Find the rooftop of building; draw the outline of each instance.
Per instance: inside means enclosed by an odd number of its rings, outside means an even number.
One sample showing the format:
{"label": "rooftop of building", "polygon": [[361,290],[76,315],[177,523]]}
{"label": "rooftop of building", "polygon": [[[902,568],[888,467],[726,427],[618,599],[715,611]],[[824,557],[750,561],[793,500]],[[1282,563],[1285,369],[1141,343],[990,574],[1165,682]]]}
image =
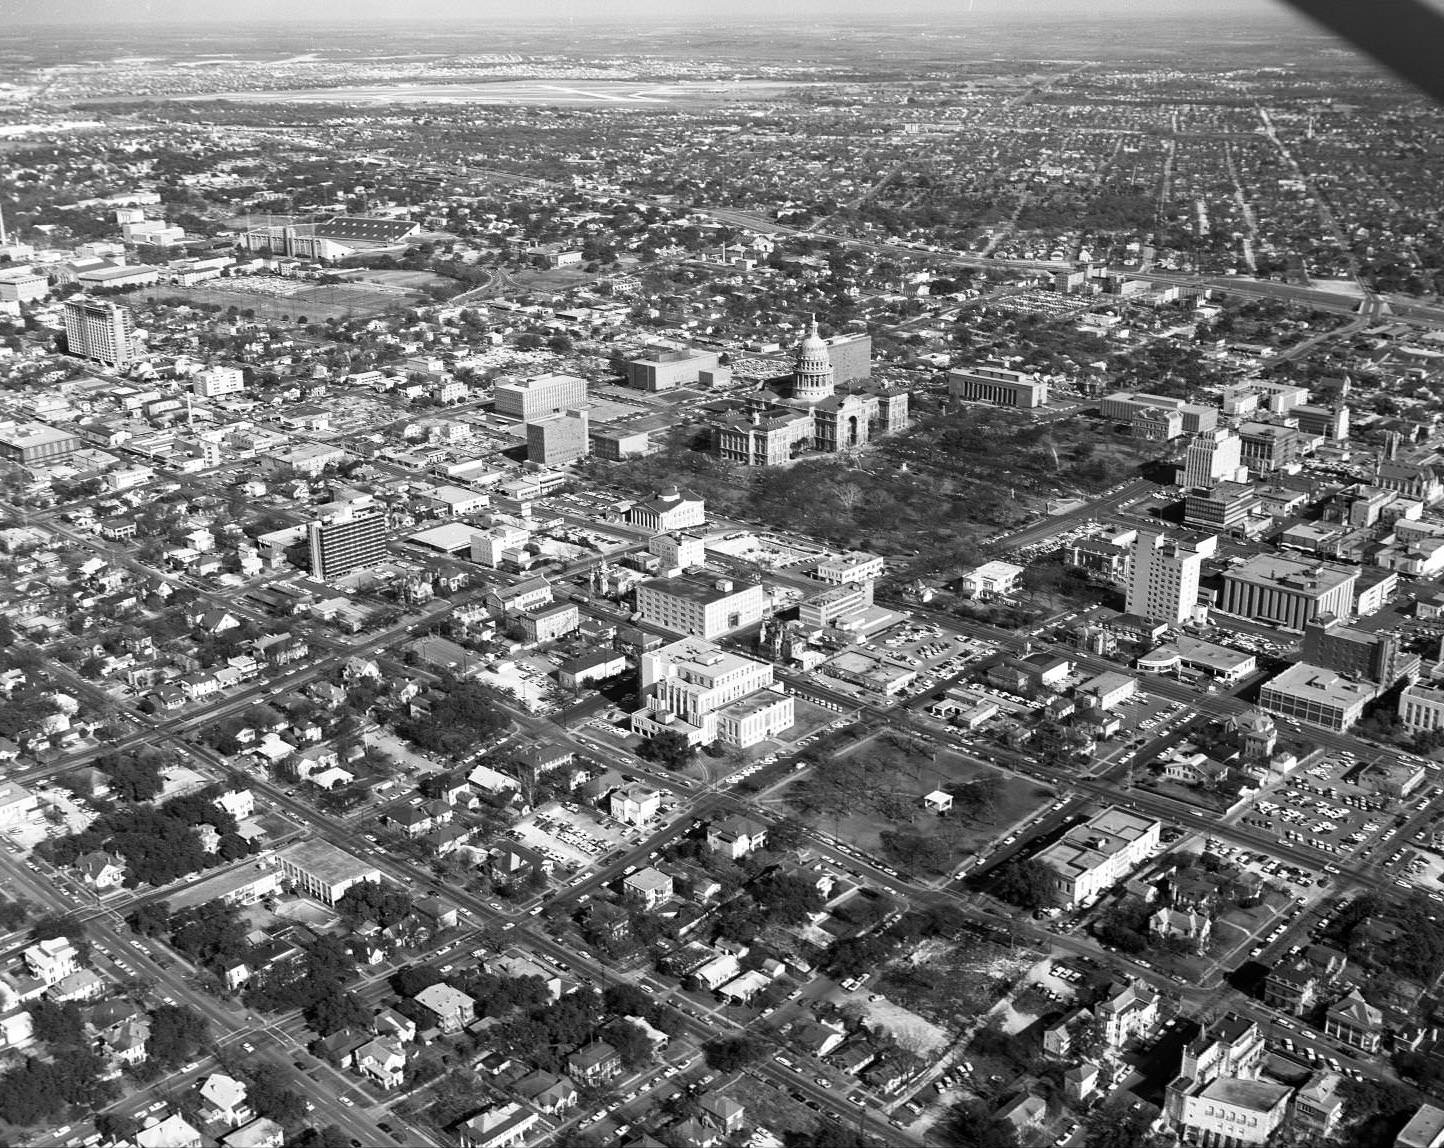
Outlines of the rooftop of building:
{"label": "rooftop of building", "polygon": [[1360,682],[1324,668],[1300,662],[1292,665],[1267,683],[1266,689],[1287,694],[1297,701],[1333,708],[1348,708],[1368,702],[1377,695],[1377,687],[1370,683]]}
{"label": "rooftop of building", "polygon": [[688,637],[669,644],[654,653],[664,658],[674,667],[707,677],[716,677],[761,664],[752,659],[726,651],[712,642],[700,638]]}
{"label": "rooftop of building", "polygon": [[1248,559],[1243,565],[1225,573],[1227,579],[1314,595],[1323,594],[1358,578],[1358,569],[1317,561],[1296,559],[1274,554],[1261,554]]}
{"label": "rooftop of building", "polygon": [[539,390],[545,387],[560,384],[581,384],[584,388],[587,384],[586,379],[562,373],[551,373],[498,383],[495,390],[502,391],[526,392],[534,389]]}
{"label": "rooftop of building", "polygon": [[27,447],[48,443],[75,440],[77,436],[72,432],[37,422],[0,425],[0,443],[17,447]]}
{"label": "rooftop of building", "polygon": [[297,842],[278,851],[275,855],[278,861],[288,862],[320,881],[331,882],[364,877],[377,872],[374,866],[356,856],[325,841],[314,840]]}
{"label": "rooftop of building", "polygon": [[1427,1102],[1422,1104],[1398,1134],[1395,1142],[1396,1148],[1436,1148],[1444,1134],[1444,1109]]}
{"label": "rooftop of building", "polygon": [[1259,1079],[1246,1079],[1231,1077],[1220,1077],[1205,1085],[1197,1094],[1201,1097],[1219,1102],[1235,1108],[1245,1108],[1260,1112],[1271,1111],[1290,1096],[1292,1089],[1285,1084]]}
{"label": "rooftop of building", "polygon": [[668,578],[653,579],[641,584],[640,589],[684,599],[703,606],[727,600],[733,597],[753,591],[761,594],[761,587],[751,583],[740,583],[734,580],[707,574],[691,574],[686,573]]}
{"label": "rooftop of building", "polygon": [[1101,811],[1087,821],[1072,828],[1061,839],[1039,852],[1037,859],[1065,876],[1074,877],[1094,869],[1161,823],[1113,807]]}

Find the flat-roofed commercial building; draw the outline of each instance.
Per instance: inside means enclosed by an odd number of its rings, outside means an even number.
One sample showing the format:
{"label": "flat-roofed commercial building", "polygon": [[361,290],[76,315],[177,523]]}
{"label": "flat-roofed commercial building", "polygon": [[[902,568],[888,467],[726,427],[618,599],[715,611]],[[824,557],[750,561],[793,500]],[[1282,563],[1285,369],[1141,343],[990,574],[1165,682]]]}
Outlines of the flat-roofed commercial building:
{"label": "flat-roofed commercial building", "polygon": [[1247,532],[1251,519],[1260,518],[1262,501],[1248,485],[1232,482],[1221,482],[1208,489],[1195,489],[1188,492],[1185,499],[1185,523],[1189,526],[1218,533],[1240,534]]}
{"label": "flat-roofed commercial building", "polygon": [[1287,717],[1335,731],[1347,730],[1360,719],[1366,705],[1378,695],[1380,688],[1377,684],[1347,678],[1327,669],[1301,662],[1290,666],[1262,688],[1258,707],[1275,715]]}
{"label": "flat-roofed commercial building", "polygon": [[1257,656],[1233,648],[1204,641],[1185,634],[1181,635],[1137,659],[1137,668],[1145,672],[1162,673],[1175,672],[1181,668],[1204,673],[1228,683],[1237,682],[1257,669]]}
{"label": "flat-roofed commercial building", "polygon": [[1100,401],[1100,411],[1104,418],[1133,423],[1138,412],[1148,410],[1174,410],[1180,415],[1180,433],[1196,434],[1217,426],[1218,408],[1186,403],[1182,399],[1142,392],[1118,392],[1104,397]]}
{"label": "flat-roofed commercial building", "polygon": [[982,365],[948,372],[948,389],[950,397],[968,401],[980,401],[1002,406],[1022,408],[1034,408],[1046,405],[1048,398],[1048,383],[1031,374],[995,366]]}
{"label": "flat-roofed commercial building", "polygon": [[225,366],[213,366],[197,373],[191,380],[192,391],[204,398],[215,398],[245,391],[244,375],[241,368]]}
{"label": "flat-roofed commercial building", "polygon": [[1238,427],[1241,447],[1241,461],[1253,472],[1266,473],[1288,468],[1301,457],[1310,440],[1294,427],[1275,423],[1245,422]]}
{"label": "flat-roofed commercial building", "polygon": [[648,431],[618,426],[593,426],[588,431],[593,456],[606,461],[619,461],[648,454],[651,449],[651,439]]}
{"label": "flat-roofed commercial building", "polygon": [[586,407],[588,399],[588,385],[586,380],[566,374],[547,374],[498,384],[494,391],[494,413],[530,422],[567,410]]}
{"label": "flat-roofed commercial building", "polygon": [[19,267],[0,273],[0,301],[15,302],[26,302],[44,298],[49,291],[50,286],[48,278],[25,267]]}
{"label": "flat-roofed commercial building", "polygon": [[670,578],[656,579],[640,584],[636,591],[636,604],[643,621],[677,633],[713,639],[760,621],[763,615],[765,597],[762,587],[756,584],[738,584],[730,579],[704,575],[683,574]]}
{"label": "flat-roofed commercial building", "polygon": [[325,841],[315,840],[298,842],[277,852],[275,859],[282,872],[295,888],[328,905],[334,905],[351,886],[364,882],[380,882],[381,875],[378,869],[352,854]]}
{"label": "flat-roofed commercial building", "polygon": [[1401,678],[1416,675],[1420,664],[1420,655],[1405,651],[1399,635],[1387,632],[1376,633],[1349,626],[1335,618],[1325,615],[1305,626],[1301,660],[1354,677],[1371,681],[1390,687]]}
{"label": "flat-roofed commercial building", "polygon": [[42,464],[66,458],[80,448],[82,442],[76,434],[41,423],[0,423],[0,458],[27,465]]}
{"label": "flat-roofed commercial building", "polygon": [[1395,1139],[1395,1148],[1444,1148],[1444,1109],[1425,1102],[1414,1114]]}
{"label": "flat-roofed commercial building", "polygon": [[655,392],[698,384],[701,372],[714,371],[719,367],[719,353],[687,348],[652,347],[644,350],[639,356],[625,363],[625,373],[628,385],[649,392]]}
{"label": "flat-roofed commercial building", "polygon": [[1412,733],[1430,732],[1444,727],[1444,682],[1430,681],[1409,685],[1401,693],[1397,712],[1401,724]]}
{"label": "flat-roofed commercial building", "polygon": [[1325,614],[1348,619],[1353,606],[1354,589],[1359,577],[1358,569],[1320,562],[1310,562],[1274,555],[1260,555],[1224,574],[1219,609],[1225,613],[1298,631]]}
{"label": "flat-roofed commercial building", "polygon": [[38,810],[37,800],[33,793],[21,785],[11,782],[0,783],[0,826],[12,826],[29,820]]}
{"label": "flat-roofed commercial building", "polygon": [[855,551],[834,556],[819,562],[814,576],[822,581],[837,584],[875,580],[885,572],[885,562],[882,557],[859,551]]}
{"label": "flat-roofed commercial building", "polygon": [[868,609],[873,603],[874,595],[872,581],[835,586],[808,597],[799,605],[799,621],[808,630],[819,630],[834,626],[846,629],[849,621],[858,623],[865,619]]}
{"label": "flat-roofed commercial building", "polygon": [[1070,830],[1062,838],[1039,852],[1034,859],[1054,871],[1055,891],[1060,905],[1070,908],[1090,902],[1136,869],[1159,844],[1162,822],[1109,806]]}
{"label": "flat-roofed commercial building", "polygon": [[588,432],[588,416],[586,410],[570,409],[562,413],[526,423],[528,461],[548,466],[563,466],[588,456],[592,444]]}

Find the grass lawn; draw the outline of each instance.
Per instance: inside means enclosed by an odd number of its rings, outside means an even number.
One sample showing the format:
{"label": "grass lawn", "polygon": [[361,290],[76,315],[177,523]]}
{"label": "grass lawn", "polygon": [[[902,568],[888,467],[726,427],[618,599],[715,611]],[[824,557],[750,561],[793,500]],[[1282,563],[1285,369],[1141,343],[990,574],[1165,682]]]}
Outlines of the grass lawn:
{"label": "grass lawn", "polygon": [[[818,763],[784,789],[782,797],[805,820],[866,852],[886,851],[908,867],[937,873],[946,872],[1010,825],[1053,798],[1054,790],[946,751],[935,752],[931,746],[907,736],[887,730],[864,740],[844,753]],[[955,795],[954,810],[941,816],[924,809],[922,796],[938,788]]]}

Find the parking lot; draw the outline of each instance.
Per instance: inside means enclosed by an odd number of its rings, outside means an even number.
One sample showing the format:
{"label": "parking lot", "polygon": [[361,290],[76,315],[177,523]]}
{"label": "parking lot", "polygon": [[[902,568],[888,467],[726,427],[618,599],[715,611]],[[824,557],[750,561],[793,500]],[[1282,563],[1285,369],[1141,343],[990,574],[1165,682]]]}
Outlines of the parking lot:
{"label": "parking lot", "polygon": [[1140,748],[1148,742],[1174,732],[1194,716],[1193,710],[1182,703],[1169,700],[1149,693],[1141,689],[1133,698],[1114,707],[1110,712],[1120,720],[1120,728],[1111,740],[1116,749],[1100,751],[1103,758],[1125,764],[1134,760]]}
{"label": "parking lot", "polygon": [[520,843],[550,858],[559,865],[574,870],[589,865],[611,851],[632,841],[637,836],[624,826],[570,803],[554,803],[540,807],[518,823],[507,833]]}
{"label": "parking lot", "polygon": [[1260,792],[1239,819],[1243,824],[1269,833],[1285,844],[1314,849],[1332,858],[1386,861],[1406,844],[1398,839],[1403,820],[1426,807],[1432,788],[1427,783],[1402,800],[1375,791],[1372,782],[1360,778],[1360,763],[1350,752],[1336,752],[1318,760],[1279,783]]}

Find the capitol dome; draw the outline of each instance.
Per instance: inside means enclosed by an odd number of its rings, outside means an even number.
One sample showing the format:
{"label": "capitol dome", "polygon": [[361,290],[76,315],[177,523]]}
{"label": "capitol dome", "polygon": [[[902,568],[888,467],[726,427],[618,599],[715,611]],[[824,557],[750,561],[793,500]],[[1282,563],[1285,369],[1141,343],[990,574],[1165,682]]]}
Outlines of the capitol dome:
{"label": "capitol dome", "polygon": [[814,315],[808,333],[798,345],[794,366],[792,393],[794,398],[809,399],[821,399],[833,395],[835,387],[833,369],[827,344],[820,335]]}

